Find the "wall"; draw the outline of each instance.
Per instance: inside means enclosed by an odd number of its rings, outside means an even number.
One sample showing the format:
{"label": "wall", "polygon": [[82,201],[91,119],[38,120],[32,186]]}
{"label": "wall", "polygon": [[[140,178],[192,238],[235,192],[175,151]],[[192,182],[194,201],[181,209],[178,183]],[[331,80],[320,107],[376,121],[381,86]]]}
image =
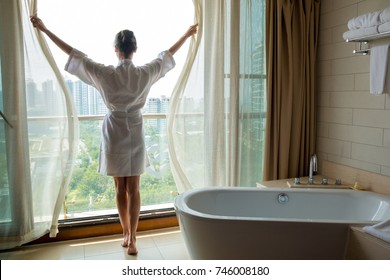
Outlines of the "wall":
{"label": "wall", "polygon": [[[352,51],[358,47],[357,43],[346,43],[341,35],[348,30],[347,23],[349,19],[365,13],[384,9],[390,5],[390,0],[321,0],[320,37],[318,55],[318,71],[319,75],[318,92],[317,145],[316,149],[319,158],[329,162],[363,171],[381,175],[382,181],[384,176],[389,180],[388,188],[390,192],[390,94],[374,96],[369,93],[369,74],[370,56],[356,55]],[[380,43],[390,43],[390,37],[379,41],[372,42],[370,46]]]}

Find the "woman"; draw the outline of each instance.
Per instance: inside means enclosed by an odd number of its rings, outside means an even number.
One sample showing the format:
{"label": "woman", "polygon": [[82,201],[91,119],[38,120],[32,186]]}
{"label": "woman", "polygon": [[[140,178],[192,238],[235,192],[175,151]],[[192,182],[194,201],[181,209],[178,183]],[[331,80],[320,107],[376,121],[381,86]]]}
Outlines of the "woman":
{"label": "woman", "polygon": [[144,105],[151,86],[175,66],[173,55],[177,52],[187,39],[197,33],[197,24],[191,26],[181,38],[169,49],[159,54],[157,58],[149,63],[139,67],[134,66],[132,58],[137,49],[137,43],[133,32],[126,30],[120,31],[115,37],[115,51],[119,61],[116,67],[99,64],[90,59],[84,54],[66,43],[48,29],[40,18],[34,16],[30,18],[34,26],[44,33],[62,50],[70,56],[64,69],[86,83],[95,87],[100,93],[108,109],[107,113],[103,121],[101,139],[99,161],[99,172],[104,175],[113,176],[115,184],[117,208],[123,232],[123,238],[122,246],[127,248],[127,253],[134,256],[138,253],[136,245],[136,235],[141,203],[139,189],[140,177],[148,163],[144,141],[143,122],[141,110]]}

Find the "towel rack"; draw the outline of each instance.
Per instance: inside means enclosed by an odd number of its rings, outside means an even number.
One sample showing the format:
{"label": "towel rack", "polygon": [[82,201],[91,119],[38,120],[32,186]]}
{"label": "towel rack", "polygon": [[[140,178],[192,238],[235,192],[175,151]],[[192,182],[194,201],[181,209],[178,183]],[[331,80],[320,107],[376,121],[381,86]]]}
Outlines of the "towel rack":
{"label": "towel rack", "polygon": [[386,31],[384,32],[378,33],[370,35],[362,36],[351,39],[347,39],[346,42],[366,42],[383,38],[390,37],[390,31]]}
{"label": "towel rack", "polygon": [[[368,41],[360,41],[358,42],[359,44],[359,48],[354,50],[353,51],[354,54],[357,54],[368,55],[370,51],[370,48],[366,46],[368,46]],[[365,46],[367,47],[362,47]]]}
{"label": "towel rack", "polygon": [[363,50],[353,50],[353,53],[356,54],[368,55],[370,51],[370,49],[365,49]]}
{"label": "towel rack", "polygon": [[368,42],[359,42],[359,49],[357,49],[353,50],[353,53],[356,54],[368,55],[370,53],[371,49],[368,47],[364,48],[363,49],[362,44],[368,44]]}
{"label": "towel rack", "polygon": [[363,36],[351,39],[347,39],[346,41],[347,43],[351,42],[358,43],[358,49],[353,50],[353,53],[356,54],[367,55],[369,54],[371,49],[370,49],[368,45],[370,41],[388,37],[390,37],[390,31],[386,31],[386,32],[379,33],[371,35]]}

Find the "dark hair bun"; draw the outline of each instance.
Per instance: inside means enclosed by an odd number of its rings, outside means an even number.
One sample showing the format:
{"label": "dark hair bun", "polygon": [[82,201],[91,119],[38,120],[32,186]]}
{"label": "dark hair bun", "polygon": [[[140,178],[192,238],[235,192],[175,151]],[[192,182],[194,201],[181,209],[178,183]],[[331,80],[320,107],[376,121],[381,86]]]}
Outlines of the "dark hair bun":
{"label": "dark hair bun", "polygon": [[123,53],[126,58],[130,56],[137,48],[137,44],[136,39],[133,32],[129,30],[123,30],[119,32],[118,32],[115,39],[115,45],[119,50],[119,51]]}

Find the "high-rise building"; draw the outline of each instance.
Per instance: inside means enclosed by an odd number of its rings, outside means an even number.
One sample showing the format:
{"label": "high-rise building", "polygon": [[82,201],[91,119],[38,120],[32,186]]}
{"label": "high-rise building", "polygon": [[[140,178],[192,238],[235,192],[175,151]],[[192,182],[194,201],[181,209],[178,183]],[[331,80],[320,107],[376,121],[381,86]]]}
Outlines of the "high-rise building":
{"label": "high-rise building", "polygon": [[94,104],[94,114],[99,115],[106,114],[108,110],[102,98],[100,93],[95,88],[91,87],[91,91],[93,96]]}
{"label": "high-rise building", "polygon": [[89,106],[89,102],[88,85],[83,82],[79,80],[73,82],[73,98],[76,110],[76,112],[80,115],[89,115],[89,110],[90,112]]}
{"label": "high-rise building", "polygon": [[169,97],[168,97],[164,95],[162,95],[161,98],[161,109],[160,113],[162,113],[166,114],[168,112],[169,106],[169,101],[170,101]]}
{"label": "high-rise building", "polygon": [[42,83],[42,89],[43,101],[44,99],[43,105],[48,116],[49,115],[60,115],[63,113],[57,111],[58,107],[58,100],[59,96],[57,96],[57,93],[54,88],[54,84],[52,80],[49,80]]}
{"label": "high-rise building", "polygon": [[[151,97],[153,98],[148,98],[146,104],[145,113],[152,114],[157,114],[161,113],[161,101],[159,98]],[[152,128],[158,129],[160,125],[160,119],[155,119],[147,121]]]}
{"label": "high-rise building", "polygon": [[41,103],[39,96],[38,96],[39,94],[36,83],[35,82],[31,80],[27,80],[26,83],[26,89],[27,107],[28,111],[35,108],[35,107]]}
{"label": "high-rise building", "polygon": [[45,103],[45,98],[43,90],[39,90],[37,85],[34,81],[30,79],[26,81],[26,98],[28,115],[31,116],[37,116],[48,115],[49,113],[48,109]]}

